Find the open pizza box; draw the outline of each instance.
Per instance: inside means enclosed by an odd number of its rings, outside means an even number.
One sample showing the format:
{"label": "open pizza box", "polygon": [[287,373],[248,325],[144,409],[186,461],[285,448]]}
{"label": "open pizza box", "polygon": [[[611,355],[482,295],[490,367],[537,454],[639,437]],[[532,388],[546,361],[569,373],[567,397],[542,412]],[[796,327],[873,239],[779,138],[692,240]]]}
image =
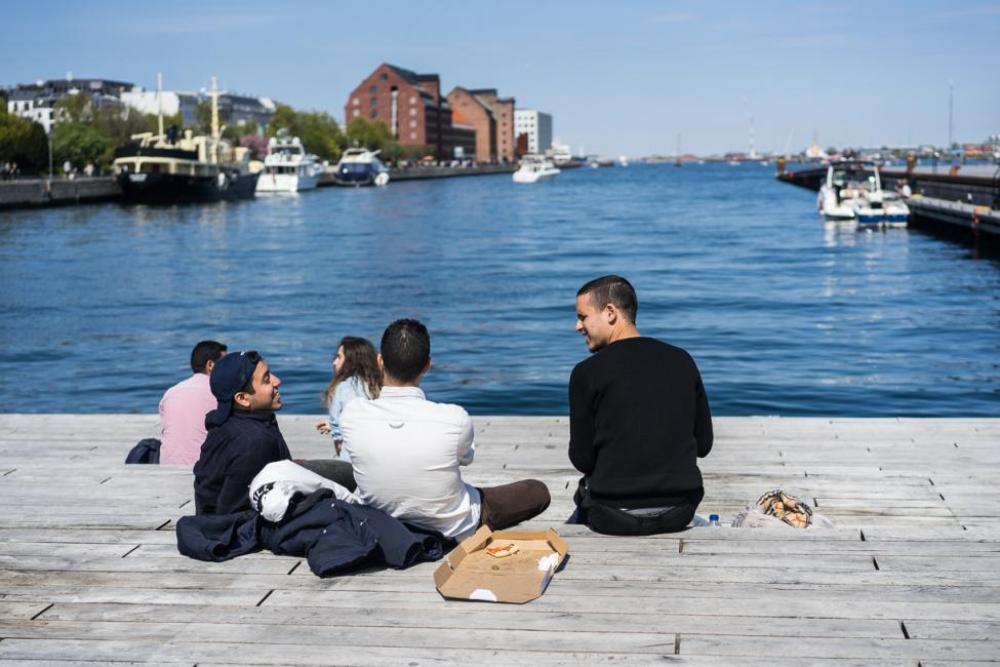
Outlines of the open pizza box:
{"label": "open pizza box", "polygon": [[[437,589],[444,598],[513,603],[524,603],[541,596],[555,572],[568,555],[568,545],[553,528],[543,531],[493,531],[484,526],[473,535],[462,542],[448,555],[447,559],[435,572],[434,578]],[[491,556],[487,549],[515,552],[502,557]],[[514,545],[513,549],[503,549],[507,545]]]}

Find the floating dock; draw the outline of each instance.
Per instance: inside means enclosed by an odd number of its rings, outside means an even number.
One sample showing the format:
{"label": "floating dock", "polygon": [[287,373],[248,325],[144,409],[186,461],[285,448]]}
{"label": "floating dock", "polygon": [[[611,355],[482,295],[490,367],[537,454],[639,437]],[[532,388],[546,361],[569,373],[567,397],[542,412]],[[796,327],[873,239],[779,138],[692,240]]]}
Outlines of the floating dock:
{"label": "floating dock", "polygon": [[[522,606],[443,600],[433,587],[434,562],[403,571],[373,570],[324,580],[312,575],[302,559],[260,553],[217,564],[188,560],[175,550],[176,519],[192,511],[192,474],[184,468],[122,464],[135,441],[158,433],[155,415],[7,415],[0,415],[0,660],[11,665],[146,662],[167,665],[567,664],[822,665],[962,665],[998,660],[1000,650],[1000,419],[886,419],[718,418],[714,451],[702,462],[707,492],[699,513],[719,513],[725,521],[764,491],[779,487],[804,499],[837,524],[833,530],[698,528],[675,534],[636,538],[602,536],[565,523],[577,477],[567,460],[568,426],[565,417],[476,417],[477,456],[464,475],[472,484],[489,485],[531,476],[544,480],[553,493],[552,507],[526,527],[557,529],[569,542],[570,558],[541,598]],[[312,428],[319,416],[278,417],[294,457],[317,458],[331,455],[330,441]]]}
{"label": "floating dock", "polygon": [[[925,167],[914,169],[879,169],[884,189],[894,189],[900,181],[906,180],[913,194],[905,200],[911,211],[911,226],[992,249],[1000,249],[1000,166],[978,165],[944,171]],[[780,181],[815,191],[819,190],[826,178],[827,170],[826,165],[806,167],[790,171],[779,171],[777,177]],[[864,170],[860,173],[872,173]]]}

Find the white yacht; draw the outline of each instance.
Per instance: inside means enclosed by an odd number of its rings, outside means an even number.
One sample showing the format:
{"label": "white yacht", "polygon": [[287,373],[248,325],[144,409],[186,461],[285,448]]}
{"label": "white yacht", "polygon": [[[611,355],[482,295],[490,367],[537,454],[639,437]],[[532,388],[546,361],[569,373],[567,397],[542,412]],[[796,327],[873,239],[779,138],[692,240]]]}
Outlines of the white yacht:
{"label": "white yacht", "polygon": [[350,148],[345,150],[334,171],[334,180],[337,185],[354,187],[374,185],[381,186],[388,184],[390,178],[388,169],[378,158],[379,151],[373,151],[363,148]]}
{"label": "white yacht", "polygon": [[316,188],[318,180],[324,168],[317,156],[307,153],[298,137],[291,137],[286,129],[280,129],[276,137],[270,139],[268,143],[268,153],[264,160],[264,166],[257,183],[257,192],[296,192]]}
{"label": "white yacht", "polygon": [[[829,165],[826,180],[820,189],[817,201],[818,208],[826,220],[853,222],[860,226],[891,227],[906,227],[909,216],[909,207],[895,193],[883,191],[879,171],[874,164],[855,161],[846,161]],[[870,170],[870,175],[865,174]]]}
{"label": "white yacht", "polygon": [[887,192],[882,189],[880,176],[878,168],[874,167],[871,174],[868,178],[868,187],[863,189],[859,195],[853,201],[854,218],[859,226],[878,227],[907,227],[910,212],[906,203],[894,192]]}
{"label": "white yacht", "polygon": [[525,155],[522,159],[521,165],[513,174],[513,181],[516,183],[534,183],[540,180],[551,178],[561,173],[560,169],[556,168],[552,162],[538,155]]}

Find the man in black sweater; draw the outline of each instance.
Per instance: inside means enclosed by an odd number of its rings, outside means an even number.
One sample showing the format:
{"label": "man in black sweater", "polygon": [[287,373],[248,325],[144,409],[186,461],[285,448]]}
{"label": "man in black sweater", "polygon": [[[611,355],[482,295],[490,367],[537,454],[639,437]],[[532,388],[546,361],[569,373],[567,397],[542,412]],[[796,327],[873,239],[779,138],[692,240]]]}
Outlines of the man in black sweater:
{"label": "man in black sweater", "polygon": [[572,372],[569,385],[570,421],[569,459],[583,475],[576,493],[576,520],[597,531],[610,534],[637,535],[683,530],[693,517],[705,491],[696,459],[707,455],[712,448],[713,432],[708,400],[695,362],[686,351],[651,338],[641,337],[635,325],[638,302],[633,286],[621,276],[610,275],[587,282],[577,294],[577,331],[583,335],[592,356],[579,363]]}
{"label": "man in black sweater", "polygon": [[[207,436],[194,469],[195,510],[197,514],[227,514],[251,509],[249,486],[252,480],[267,464],[292,458],[278,426],[275,412],[283,407],[279,390],[282,380],[272,373],[266,361],[255,350],[226,354],[214,364],[210,377],[210,387],[219,407],[206,415]],[[296,461],[301,465],[352,490],[356,488],[350,463],[336,460]]]}

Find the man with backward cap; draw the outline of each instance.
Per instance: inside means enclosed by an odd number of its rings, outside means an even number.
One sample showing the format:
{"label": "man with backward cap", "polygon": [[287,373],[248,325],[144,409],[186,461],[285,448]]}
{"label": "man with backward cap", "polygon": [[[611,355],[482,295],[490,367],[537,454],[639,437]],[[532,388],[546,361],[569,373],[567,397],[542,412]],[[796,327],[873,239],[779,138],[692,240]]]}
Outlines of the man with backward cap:
{"label": "man with backward cap", "polygon": [[[196,514],[227,514],[251,509],[248,491],[251,481],[267,464],[292,458],[278,426],[275,412],[281,409],[280,378],[272,373],[266,361],[255,350],[227,354],[216,362],[210,377],[210,387],[218,402],[217,409],[207,414],[205,422],[208,432],[198,461],[193,469]],[[345,461],[298,461],[301,465],[352,490],[356,488],[350,464]]]}

